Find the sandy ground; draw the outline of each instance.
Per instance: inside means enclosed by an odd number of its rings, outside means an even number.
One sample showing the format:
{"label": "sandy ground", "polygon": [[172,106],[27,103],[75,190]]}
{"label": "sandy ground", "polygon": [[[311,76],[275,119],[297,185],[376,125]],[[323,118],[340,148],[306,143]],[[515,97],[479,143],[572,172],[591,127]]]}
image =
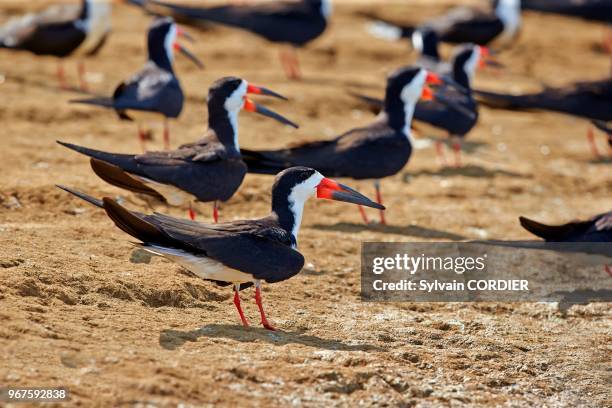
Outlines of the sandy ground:
{"label": "sandy ground", "polygon": [[[70,405],[91,406],[261,405],[350,406],[611,406],[610,385],[611,310],[608,303],[574,307],[564,317],[550,304],[372,304],[359,301],[361,241],[416,241],[531,238],[516,222],[519,214],[554,223],[589,216],[612,209],[610,161],[593,161],[585,139],[586,121],[550,113],[522,114],[482,109],[480,125],[469,135],[464,169],[441,168],[431,147],[416,151],[404,172],[383,182],[389,226],[363,226],[357,210],[350,205],[312,200],[307,206],[299,244],[308,261],[305,270],[292,280],[263,288],[270,319],[282,330],[274,333],[255,327],[246,330],[239,326],[229,290],[218,288],[159,258],[144,265],[131,256],[130,238],[115,228],[103,213],[54,188],[55,182],[73,186],[97,196],[123,196],[130,208],[146,209],[137,199],[100,181],[90,170],[86,158],[55,145],[56,139],[116,152],[139,152],[134,124],[118,121],[112,113],[66,103],[78,93],[58,91],[54,80],[55,60],[0,51],[0,116],[2,120],[0,170],[0,386],[65,386],[73,393]],[[244,111],[240,119],[240,144],[253,148],[280,146],[301,139],[326,138],[372,119],[371,115],[347,95],[348,88],[380,95],[386,72],[412,60],[406,44],[393,44],[368,37],[354,11],[375,6],[336,4],[332,28],[300,55],[306,78],[300,82],[286,81],[277,60],[277,48],[255,37],[223,28],[197,34],[199,42],[191,47],[208,65],[202,72],[178,56],[176,66],[189,100],[181,118],[172,127],[174,145],[195,140],[205,129],[206,112],[204,101],[209,83],[223,75],[237,75],[292,97],[290,103],[267,101],[269,106],[302,124],[295,132]],[[521,41],[498,58],[510,68],[505,73],[481,72],[476,82],[481,88],[523,90],[603,77],[609,71],[609,59],[594,50],[602,32],[599,25],[557,17],[526,13]],[[94,92],[105,93],[143,63],[143,35],[150,20],[133,8],[117,7],[114,12],[114,33],[100,55],[88,61]],[[222,220],[262,216],[268,212],[271,178],[249,175],[236,196],[221,208]],[[442,8],[396,4],[383,9],[385,15],[419,19],[440,12]],[[2,1],[3,19],[45,2]],[[259,321],[251,290],[243,292],[243,304],[253,325]],[[211,205],[199,204],[199,220],[210,220]],[[371,182],[346,182],[372,196]],[[72,82],[76,83],[76,68],[72,60],[66,65]],[[159,207],[160,211],[184,217],[186,211]],[[150,148],[161,148],[159,126]]]}

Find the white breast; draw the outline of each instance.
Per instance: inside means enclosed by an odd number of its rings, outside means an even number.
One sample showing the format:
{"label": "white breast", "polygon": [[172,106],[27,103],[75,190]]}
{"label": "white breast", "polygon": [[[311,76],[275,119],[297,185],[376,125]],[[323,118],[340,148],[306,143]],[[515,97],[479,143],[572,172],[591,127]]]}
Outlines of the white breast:
{"label": "white breast", "polygon": [[209,258],[201,256],[196,256],[187,252],[182,250],[151,245],[141,247],[145,250],[155,255],[164,257],[180,265],[186,269],[192,272],[201,278],[226,282],[237,284],[251,282],[254,280],[253,276],[227,267],[219,262]]}
{"label": "white breast", "polygon": [[85,40],[79,47],[76,52],[79,54],[85,54],[92,51],[100,42],[105,35],[111,30],[111,7],[109,3],[105,1],[92,1],[89,3],[90,7],[90,11],[89,16],[86,20],[78,22],[87,33]]}

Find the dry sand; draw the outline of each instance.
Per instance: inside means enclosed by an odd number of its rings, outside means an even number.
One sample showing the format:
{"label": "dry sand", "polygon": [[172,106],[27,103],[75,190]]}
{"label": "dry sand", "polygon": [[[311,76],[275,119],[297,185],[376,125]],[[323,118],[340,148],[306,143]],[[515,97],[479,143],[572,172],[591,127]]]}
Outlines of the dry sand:
{"label": "dry sand", "polygon": [[[517,216],[525,215],[551,223],[586,217],[612,209],[610,162],[593,160],[585,140],[586,121],[550,113],[524,114],[482,109],[480,124],[470,135],[463,169],[441,169],[431,148],[416,151],[403,173],[383,181],[389,226],[363,226],[356,208],[346,204],[311,200],[306,209],[299,245],[307,260],[305,271],[289,281],[263,287],[270,318],[281,330],[274,333],[255,327],[245,330],[239,324],[229,289],[218,288],[159,258],[148,264],[130,262],[130,238],[115,228],[104,213],[54,188],[55,183],[70,185],[97,196],[125,196],[128,207],[144,209],[142,202],[96,178],[84,157],[55,145],[56,138],[109,151],[138,152],[134,124],[118,121],[112,113],[66,103],[79,94],[58,91],[54,80],[55,60],[0,51],[0,116],[2,120],[0,168],[0,386],[66,386],[72,393],[71,406],[189,405],[430,406],[610,406],[610,304],[575,306],[563,317],[553,306],[541,304],[370,304],[359,301],[359,254],[361,241],[416,241],[531,238],[518,224]],[[299,132],[283,128],[273,122],[243,111],[240,120],[240,144],[252,148],[280,146],[300,139],[327,138],[373,118],[345,92],[349,89],[381,94],[386,72],[411,60],[406,43],[394,44],[370,38],[353,12],[376,6],[337,4],[331,29],[300,55],[306,79],[300,82],[285,81],[274,46],[244,33],[219,28],[199,35],[194,49],[208,66],[201,72],[179,56],[175,65],[189,99],[182,116],[173,126],[173,146],[195,140],[204,130],[206,115],[204,100],[209,83],[222,76],[234,74],[292,97],[291,103],[269,101],[267,105],[302,124]],[[507,73],[480,72],[476,84],[482,88],[521,90],[601,78],[608,73],[610,60],[595,50],[602,33],[600,25],[558,17],[526,13],[521,41],[499,57],[509,68]],[[144,33],[150,20],[131,7],[115,8],[114,33],[100,55],[88,62],[95,92],[104,93],[142,64]],[[221,220],[262,216],[268,211],[271,178],[249,175],[236,196],[222,207]],[[412,7],[396,3],[383,9],[386,15],[418,19],[441,12],[442,6]],[[29,2],[3,0],[4,19],[33,5]],[[251,290],[243,292],[243,304],[253,325],[259,322]],[[351,185],[372,196],[372,183],[348,181]],[[199,220],[210,220],[211,205],[199,204]],[[159,211],[183,217],[186,211],[157,207]],[[159,127],[150,148],[161,148]],[[76,67],[68,63],[71,82],[76,82]]]}

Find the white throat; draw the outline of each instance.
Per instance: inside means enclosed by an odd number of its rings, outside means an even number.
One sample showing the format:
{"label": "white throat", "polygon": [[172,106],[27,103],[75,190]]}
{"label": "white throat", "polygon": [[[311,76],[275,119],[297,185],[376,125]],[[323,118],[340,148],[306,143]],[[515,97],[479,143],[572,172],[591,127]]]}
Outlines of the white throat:
{"label": "white throat", "polygon": [[224,107],[227,112],[229,121],[233,131],[233,141],[236,151],[239,151],[238,132],[238,115],[244,104],[244,96],[247,94],[248,82],[243,80],[241,84],[226,100],[224,104]]}
{"label": "white throat", "polygon": [[303,182],[293,187],[288,198],[289,204],[289,208],[294,218],[294,224],[291,232],[296,242],[297,242],[298,235],[301,224],[305,202],[316,192],[316,188],[324,177],[319,172],[315,172],[313,175]]}
{"label": "white throat", "polygon": [[420,54],[422,54],[424,49],[424,45],[422,33],[417,30],[413,32],[411,39],[412,45],[415,50]]}
{"label": "white throat", "polygon": [[171,64],[173,63],[174,53],[174,44],[176,41],[177,35],[178,33],[176,24],[172,24],[170,30],[166,36],[164,40],[164,48],[165,48],[168,60]]}
{"label": "white throat", "polygon": [[401,92],[400,96],[404,106],[405,122],[403,132],[406,137],[412,142],[411,128],[411,124],[416,105],[422,93],[425,83],[427,75],[427,70],[421,69],[417,75],[413,78],[411,82],[404,86]]}
{"label": "white throat", "polygon": [[479,63],[481,54],[480,47],[476,46],[469,59],[465,63],[463,68],[465,73],[469,81],[471,87],[472,85],[476,70]]}
{"label": "white throat", "polygon": [[332,7],[331,0],[321,0],[321,9],[320,11],[322,15],[325,20],[329,20],[330,17],[332,12]]}
{"label": "white throat", "polygon": [[501,41],[508,41],[515,37],[520,27],[521,21],[521,9],[520,0],[500,0],[496,8],[495,13],[499,19],[503,22],[504,30],[500,38]]}
{"label": "white throat", "polygon": [[79,48],[85,52],[91,51],[99,44],[102,39],[111,29],[111,7],[108,0],[86,0],[88,9],[88,14],[85,19],[76,21],[75,25],[87,33],[86,38]]}

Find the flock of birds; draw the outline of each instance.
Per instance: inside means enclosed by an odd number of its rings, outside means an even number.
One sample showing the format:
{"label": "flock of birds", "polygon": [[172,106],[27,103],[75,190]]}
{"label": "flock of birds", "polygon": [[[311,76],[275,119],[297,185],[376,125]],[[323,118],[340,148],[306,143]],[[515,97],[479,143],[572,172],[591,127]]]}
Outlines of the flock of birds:
{"label": "flock of birds", "polygon": [[[498,50],[511,46],[520,31],[522,7],[612,22],[612,3],[608,0],[560,1],[522,0],[496,0],[488,10],[460,7],[434,19],[414,26],[386,20],[377,15],[365,14],[371,34],[391,40],[408,39],[420,56],[414,65],[398,68],[387,77],[385,94],[381,97],[353,94],[379,115],[370,125],[348,130],[335,138],[274,150],[258,151],[239,148],[238,119],[241,110],[258,113],[295,128],[297,124],[247,97],[251,94],[286,100],[285,96],[237,77],[221,77],[210,86],[208,96],[208,127],[202,139],[171,150],[168,120],[179,118],[185,98],[173,67],[174,51],[181,52],[201,68],[201,61],[176,40],[193,38],[176,23],[201,28],[215,23],[243,29],[282,46],[281,61],[288,78],[299,79],[302,75],[296,51],[324,33],[332,16],[331,0],[303,0],[256,3],[245,1],[222,6],[198,7],[153,0],[82,0],[81,5],[64,5],[13,19],[0,28],[0,48],[58,57],[58,85],[66,87],[62,62],[66,56],[79,55],[80,90],[87,91],[84,57],[96,54],[103,46],[110,32],[111,3],[128,3],[155,17],[147,33],[148,60],[142,69],[117,86],[112,96],[80,99],[71,102],[114,110],[120,119],[136,121],[144,153],[116,154],[63,142],[58,143],[90,158],[91,168],[103,180],[115,186],[175,206],[188,206],[190,220],[155,213],[150,215],[128,210],[111,198],[96,199],[66,186],[58,187],[104,210],[118,228],[139,240],[142,249],[177,263],[200,277],[234,289],[234,301],[243,324],[248,325],[240,304],[239,291],[254,285],[256,301],[264,328],[274,329],[266,317],[261,300],[261,281],[280,282],[300,273],[305,259],[297,250],[297,239],[305,201],[311,196],[357,204],[365,223],[369,222],[363,206],[380,210],[380,223],[385,223],[380,180],[399,173],[409,161],[413,147],[413,119],[442,130],[452,138],[456,165],[461,166],[461,142],[477,123],[479,103],[496,108],[524,110],[537,109],[556,111],[588,119],[612,141],[612,132],[607,123],[612,119],[612,80],[584,82],[527,95],[511,95],[473,90],[475,71],[486,66],[501,68],[488,44],[495,44]],[[259,219],[218,223],[218,203],[231,199],[248,173],[275,175],[270,215]],[[551,227],[522,217],[520,222],[526,229],[548,241],[612,241],[612,216],[611,212],[586,221]],[[163,119],[165,151],[146,151],[147,131],[141,127],[142,118],[152,114]],[[376,201],[327,177],[375,180]],[[192,202],[213,202],[214,225],[196,222]],[[458,44],[450,61],[442,61],[438,49],[439,42]],[[592,130],[588,131],[594,154],[599,156]],[[436,145],[439,156],[445,161],[442,144]],[[603,46],[612,49],[609,33]]]}

